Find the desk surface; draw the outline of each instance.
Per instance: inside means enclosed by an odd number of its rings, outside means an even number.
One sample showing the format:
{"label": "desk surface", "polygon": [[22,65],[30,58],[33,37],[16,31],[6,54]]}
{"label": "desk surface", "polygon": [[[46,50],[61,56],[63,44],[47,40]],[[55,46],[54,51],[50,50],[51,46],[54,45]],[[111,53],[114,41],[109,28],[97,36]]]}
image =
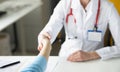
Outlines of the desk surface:
{"label": "desk surface", "polygon": [[23,17],[23,16],[27,15],[27,14],[35,9],[41,5],[43,3],[39,2],[42,0],[7,0],[1,3],[0,4],[0,11],[7,11],[7,14],[1,17],[0,18],[0,31],[1,31],[8,26],[12,24]]}
{"label": "desk surface", "polygon": [[[15,60],[13,61],[18,61],[19,59],[20,63],[19,64],[8,67],[1,69],[0,68],[0,72],[20,72],[21,68],[22,69],[32,62],[36,56],[0,56],[0,61],[6,61],[4,60],[8,61]],[[46,72],[52,72],[52,71],[55,67],[57,63],[58,57],[52,56],[49,58],[48,66],[46,70]]]}
{"label": "desk surface", "polygon": [[62,61],[62,60],[59,61],[56,67],[53,72],[120,72],[120,58],[116,58],[116,59],[107,60],[105,61],[97,60],[82,62],[69,62],[65,60]]}
{"label": "desk surface", "polygon": [[[69,62],[64,59],[65,58],[60,58],[56,56],[50,56],[48,63],[48,66],[46,72],[120,72],[120,58],[108,60],[104,61],[98,60],[83,62]],[[12,72],[18,72],[23,68],[34,60],[35,56],[0,56],[0,60],[20,60],[21,62],[22,63],[13,66],[2,69],[0,69],[0,72],[9,72],[7,71]]]}

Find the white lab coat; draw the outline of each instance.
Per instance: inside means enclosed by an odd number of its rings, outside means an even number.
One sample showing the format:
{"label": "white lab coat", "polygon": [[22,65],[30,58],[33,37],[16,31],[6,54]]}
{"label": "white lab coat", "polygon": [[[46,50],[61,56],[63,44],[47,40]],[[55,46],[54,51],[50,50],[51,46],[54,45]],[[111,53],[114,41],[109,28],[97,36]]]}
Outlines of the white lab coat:
{"label": "white lab coat", "polygon": [[[101,42],[89,41],[87,39],[87,31],[93,29],[95,23],[96,15],[98,7],[98,0],[91,0],[89,4],[88,4],[86,8],[87,12],[86,13],[82,6],[79,0],[72,0],[71,8],[73,9],[73,13],[75,18],[76,18],[76,27],[70,19],[69,21],[69,29],[68,26],[66,24],[66,16],[69,12],[70,8],[70,0],[61,0],[58,4],[54,10],[54,12],[50,19],[48,23],[42,31],[43,32],[48,32],[51,36],[52,37],[51,42],[52,43],[55,39],[57,35],[64,25],[65,28],[66,38],[64,43],[62,44],[61,49],[59,55],[62,56],[68,56],[74,52],[78,50],[89,51],[96,51],[101,57],[102,60],[107,59],[115,57],[119,57],[120,55],[120,22],[119,15],[115,8],[111,3],[106,0],[101,0],[101,7],[100,16],[98,22],[98,30],[101,30],[102,32],[102,40]],[[114,39],[115,43],[115,45],[110,47],[103,47],[103,43],[105,31],[107,31],[106,30],[108,26],[110,30]],[[76,39],[73,37],[75,36],[79,37]],[[70,37],[73,39],[68,39]],[[38,38],[39,40],[39,35]]]}

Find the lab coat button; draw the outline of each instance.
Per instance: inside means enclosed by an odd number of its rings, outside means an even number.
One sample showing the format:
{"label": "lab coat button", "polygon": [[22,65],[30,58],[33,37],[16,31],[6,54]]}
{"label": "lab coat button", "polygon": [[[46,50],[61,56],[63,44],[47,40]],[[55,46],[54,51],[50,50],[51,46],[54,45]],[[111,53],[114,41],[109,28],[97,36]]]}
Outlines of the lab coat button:
{"label": "lab coat button", "polygon": [[76,39],[79,37],[75,36],[75,40]]}
{"label": "lab coat button", "polygon": [[70,40],[72,38],[67,38]]}

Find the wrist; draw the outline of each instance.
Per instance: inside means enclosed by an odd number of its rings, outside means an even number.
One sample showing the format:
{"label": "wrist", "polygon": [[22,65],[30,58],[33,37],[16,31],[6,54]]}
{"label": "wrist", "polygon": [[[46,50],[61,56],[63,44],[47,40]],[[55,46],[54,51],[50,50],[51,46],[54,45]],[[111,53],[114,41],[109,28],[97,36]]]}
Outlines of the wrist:
{"label": "wrist", "polygon": [[95,52],[90,52],[91,59],[99,59],[101,57]]}
{"label": "wrist", "polygon": [[47,32],[42,32],[41,31],[40,36],[44,38],[48,38],[50,40],[51,39],[51,35]]}
{"label": "wrist", "polygon": [[39,53],[39,55],[43,56],[48,60],[49,55],[50,55],[51,50],[51,46],[50,48],[46,48],[42,49]]}

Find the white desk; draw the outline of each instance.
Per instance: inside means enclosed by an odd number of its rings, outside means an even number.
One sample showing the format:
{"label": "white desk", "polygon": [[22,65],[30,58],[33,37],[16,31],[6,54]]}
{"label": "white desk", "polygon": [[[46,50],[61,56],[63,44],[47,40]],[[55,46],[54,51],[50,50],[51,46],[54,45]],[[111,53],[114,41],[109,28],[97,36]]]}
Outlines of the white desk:
{"label": "white desk", "polygon": [[[24,68],[25,66],[26,68],[26,65],[30,64],[34,59],[36,56],[0,56],[0,61],[6,61],[4,60],[9,61],[14,60],[15,61],[19,60],[20,62],[20,64],[15,65],[1,69],[0,68],[0,72],[20,72],[20,70]],[[46,72],[52,72],[52,71],[55,67],[57,63],[58,57],[52,56],[49,58],[48,67],[46,70]]]}
{"label": "white desk", "polygon": [[2,17],[0,17],[0,31],[1,31],[8,26],[12,24],[23,17],[24,16],[26,15],[41,5],[41,4],[40,0],[8,0],[4,1],[4,2],[0,4],[0,10],[1,10],[5,11],[3,10],[7,11],[7,14]]}
{"label": "white desk", "polygon": [[[49,59],[47,71],[45,72],[120,72],[120,58],[114,59],[103,61],[97,60],[85,62],[75,62],[77,63],[73,62],[69,62],[64,59],[65,58],[60,58],[53,56],[52,55]],[[28,64],[32,62],[35,57],[36,56],[0,56],[0,60],[20,60],[21,62],[22,63],[13,66],[2,69],[0,69],[0,72],[18,72]]]}
{"label": "white desk", "polygon": [[118,59],[105,60],[107,61],[96,60],[84,62],[69,62],[64,60],[59,62],[53,72],[120,72],[120,58],[116,58]]}

